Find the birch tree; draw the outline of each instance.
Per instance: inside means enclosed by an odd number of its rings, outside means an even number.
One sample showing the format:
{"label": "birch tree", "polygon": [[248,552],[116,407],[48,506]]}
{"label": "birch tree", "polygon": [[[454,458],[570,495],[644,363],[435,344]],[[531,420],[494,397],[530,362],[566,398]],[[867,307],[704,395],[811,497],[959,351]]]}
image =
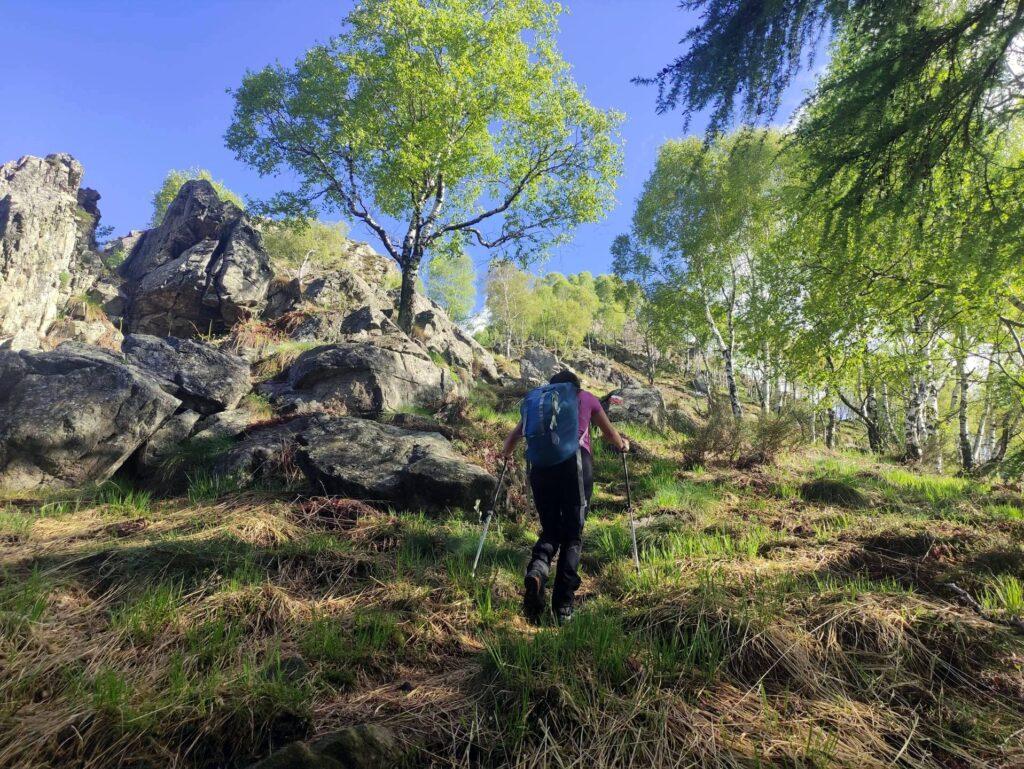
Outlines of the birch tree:
{"label": "birch tree", "polygon": [[415,279],[425,255],[437,247],[490,249],[525,263],[541,258],[549,247],[564,240],[579,223],[598,221],[609,208],[622,161],[616,133],[620,115],[590,105],[555,46],[558,5],[542,0],[364,0],[346,18],[342,34],[312,48],[290,68],[276,63],[246,76],[234,93],[234,117],[226,137],[229,149],[264,176],[287,172],[298,179],[297,189],[282,192],[263,206],[264,211],[291,216],[307,216],[328,208],[367,228],[403,272],[397,324],[408,333]]}

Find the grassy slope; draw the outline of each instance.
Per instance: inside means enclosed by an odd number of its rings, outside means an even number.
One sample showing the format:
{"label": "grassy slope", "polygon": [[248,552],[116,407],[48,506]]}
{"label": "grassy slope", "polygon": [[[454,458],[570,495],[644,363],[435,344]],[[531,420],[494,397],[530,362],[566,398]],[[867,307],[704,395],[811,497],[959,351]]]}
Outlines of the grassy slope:
{"label": "grassy slope", "polygon": [[[240,766],[290,740],[357,722],[388,723],[422,749],[417,763],[459,766],[930,766],[1021,766],[1024,643],[1010,629],[957,604],[945,583],[952,581],[979,599],[996,618],[1022,611],[1024,504],[1019,495],[962,480],[918,475],[852,455],[805,452],[769,469],[678,471],[679,438],[631,430],[640,450],[632,461],[643,569],[632,571],[619,459],[598,448],[596,498],[585,541],[582,607],[570,627],[533,629],[518,617],[520,572],[535,531],[518,475],[509,508],[488,541],[481,580],[468,573],[478,531],[473,514],[434,520],[410,513],[319,516],[289,495],[258,491],[157,501],[111,487],[77,502],[9,501],[0,514],[0,766]],[[840,479],[861,489],[869,506],[852,508],[802,501],[800,485],[815,476]],[[493,468],[495,436],[512,417],[478,406],[462,447]]]}

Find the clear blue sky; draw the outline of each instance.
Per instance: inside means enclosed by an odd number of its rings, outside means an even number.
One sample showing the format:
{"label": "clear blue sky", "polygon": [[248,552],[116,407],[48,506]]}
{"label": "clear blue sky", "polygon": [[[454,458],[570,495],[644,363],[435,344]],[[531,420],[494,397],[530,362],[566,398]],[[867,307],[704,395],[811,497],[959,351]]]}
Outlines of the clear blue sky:
{"label": "clear blue sky", "polygon": [[[0,83],[0,163],[28,154],[71,153],[86,166],[86,184],[100,191],[103,221],[120,233],[147,225],[152,194],[169,168],[204,167],[243,196],[267,197],[287,182],[281,179],[262,179],[235,159],[222,143],[233,105],[227,90],[238,85],[247,69],[257,69],[276,59],[289,64],[313,43],[334,35],[352,2],[339,0],[0,0],[4,70]],[[618,186],[618,206],[605,221],[579,229],[573,241],[560,249],[541,270],[606,272],[610,264],[609,245],[616,235],[627,230],[633,206],[663,140],[681,135],[681,117],[655,114],[653,90],[629,83],[632,76],[652,73],[680,52],[679,40],[695,19],[679,9],[677,0],[563,0],[569,11],[561,20],[560,48],[594,104],[624,112],[625,173]],[[374,243],[370,233],[355,229],[352,236]],[[788,113],[800,98],[797,91],[782,113]],[[701,131],[704,125],[698,119],[690,130]]]}

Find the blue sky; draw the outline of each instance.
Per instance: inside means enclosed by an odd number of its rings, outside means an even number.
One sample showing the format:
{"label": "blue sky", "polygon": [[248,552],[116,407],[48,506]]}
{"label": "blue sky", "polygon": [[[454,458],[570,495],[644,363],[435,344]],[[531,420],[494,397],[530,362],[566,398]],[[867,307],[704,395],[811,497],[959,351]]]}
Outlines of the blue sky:
{"label": "blue sky", "polygon": [[[334,35],[352,2],[333,0],[0,0],[4,69],[0,87],[0,161],[61,151],[75,155],[86,166],[86,184],[100,191],[103,221],[120,233],[147,225],[152,194],[169,168],[204,167],[244,197],[267,197],[285,183],[282,179],[263,179],[235,159],[222,143],[233,105],[227,90],[238,85],[247,69],[257,69],[274,60],[290,63],[312,44]],[[625,175],[619,180],[616,208],[605,221],[578,229],[572,242],[560,248],[540,270],[607,272],[610,263],[609,246],[616,235],[627,230],[634,202],[664,140],[682,135],[680,115],[656,115],[653,90],[629,83],[632,76],[652,73],[680,52],[679,40],[696,19],[679,9],[676,0],[565,0],[559,43],[576,76],[595,105],[624,112]],[[800,98],[798,87],[780,117],[790,112]],[[355,228],[353,236],[373,243],[371,234]],[[704,123],[697,119],[690,130],[701,132]]]}

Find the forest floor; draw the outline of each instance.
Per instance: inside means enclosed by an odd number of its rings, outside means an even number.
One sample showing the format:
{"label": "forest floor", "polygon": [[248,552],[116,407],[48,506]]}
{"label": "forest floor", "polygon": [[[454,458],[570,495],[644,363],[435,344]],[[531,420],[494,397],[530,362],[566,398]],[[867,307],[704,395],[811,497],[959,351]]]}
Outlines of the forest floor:
{"label": "forest floor", "polygon": [[[681,436],[626,428],[638,448],[630,459],[642,566],[633,570],[620,459],[599,446],[595,500],[585,534],[581,599],[575,619],[564,628],[531,626],[520,617],[521,571],[536,532],[519,473],[489,537],[477,580],[469,572],[480,528],[473,513],[438,518],[373,510],[359,504],[301,500],[294,492],[197,487],[181,498],[157,499],[114,482],[76,496],[0,501],[0,767],[240,767],[293,740],[364,722],[388,726],[414,751],[412,765],[550,767],[1007,767],[1024,765],[1024,641],[1013,621],[1024,610],[1024,499],[1017,490],[946,476],[925,475],[856,454],[805,450],[751,471],[711,467],[680,470]],[[478,405],[459,446],[495,470],[494,443],[515,417]]]}

